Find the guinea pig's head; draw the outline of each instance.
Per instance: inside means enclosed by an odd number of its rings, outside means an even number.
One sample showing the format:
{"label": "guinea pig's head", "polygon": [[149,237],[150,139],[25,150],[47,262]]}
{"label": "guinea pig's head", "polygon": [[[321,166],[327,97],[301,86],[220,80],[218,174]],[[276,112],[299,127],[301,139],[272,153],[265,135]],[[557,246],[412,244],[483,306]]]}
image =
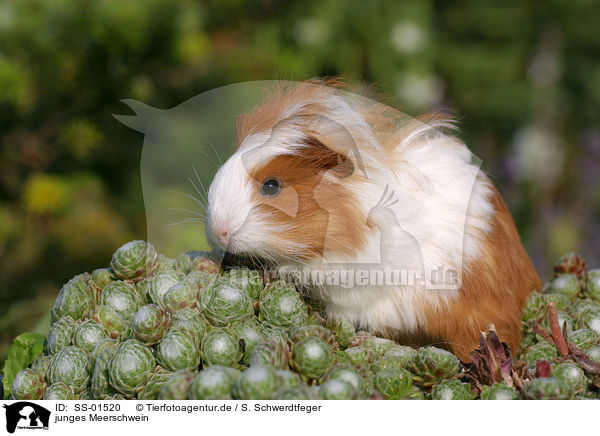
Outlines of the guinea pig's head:
{"label": "guinea pig's head", "polygon": [[[350,186],[365,176],[357,135],[345,127],[339,111],[342,105],[333,92],[317,88],[295,89],[272,96],[252,111],[238,118],[238,149],[217,172],[208,192],[207,235],[210,243],[233,254],[251,256],[280,263],[311,260],[322,257],[324,249],[345,253],[356,252],[364,241],[364,225],[366,218],[358,196]],[[357,114],[349,112],[343,116],[349,119]],[[338,113],[331,114],[337,107]]]}

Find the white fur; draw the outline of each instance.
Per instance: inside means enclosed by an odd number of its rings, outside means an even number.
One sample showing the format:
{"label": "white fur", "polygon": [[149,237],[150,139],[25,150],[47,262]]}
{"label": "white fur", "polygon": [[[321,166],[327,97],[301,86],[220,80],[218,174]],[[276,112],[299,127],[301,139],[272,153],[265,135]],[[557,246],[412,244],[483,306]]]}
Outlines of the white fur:
{"label": "white fur", "polygon": [[[283,112],[281,122],[271,132],[258,132],[246,138],[238,150],[218,172],[209,190],[209,224],[228,220],[236,231],[230,240],[231,248],[276,261],[282,272],[308,265],[298,258],[304,247],[288,241],[286,253],[273,249],[273,242],[285,243],[286,227],[277,226],[256,212],[251,202],[251,189],[257,189],[256,181],[249,180],[248,171],[281,154],[294,154],[307,130],[319,132],[318,128],[334,128],[338,124],[347,129],[339,135],[350,135],[359,146],[367,177],[360,170],[341,182],[358,200],[365,218],[363,225],[366,243],[362,250],[341,253],[329,250],[327,240],[323,258],[313,259],[309,266],[314,270],[322,270],[333,264],[350,268],[359,268],[366,263],[397,269],[410,269],[420,265],[427,271],[440,267],[460,272],[481,253],[481,237],[489,232],[494,209],[489,199],[490,184],[466,146],[452,137],[441,134],[437,129],[451,126],[446,120],[431,126],[418,124],[398,138],[398,145],[391,151],[378,144],[374,133],[356,109],[362,100],[325,87],[318,102],[330,109],[322,115],[334,122],[323,124],[323,118],[306,126],[306,120],[294,120],[294,114],[302,105],[297,103]],[[421,324],[423,301],[441,304],[457,296],[459,286],[445,291],[430,291],[421,286],[381,286],[365,285],[348,288],[331,284],[312,289],[326,300],[329,313],[335,317],[343,317],[363,328],[378,330],[389,328],[414,332]],[[398,202],[387,208],[373,209],[381,201],[385,187]],[[326,173],[323,180],[334,180],[334,174]],[[347,141],[341,141],[336,147],[348,147]],[[330,221],[336,218],[335,211],[330,211]],[[314,196],[318,200],[318,185]]]}

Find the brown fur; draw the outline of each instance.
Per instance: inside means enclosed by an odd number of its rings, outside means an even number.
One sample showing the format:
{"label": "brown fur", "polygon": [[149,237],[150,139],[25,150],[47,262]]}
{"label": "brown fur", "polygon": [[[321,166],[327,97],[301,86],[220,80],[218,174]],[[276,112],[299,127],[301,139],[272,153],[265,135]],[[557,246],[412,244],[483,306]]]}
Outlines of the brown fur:
{"label": "brown fur", "polygon": [[479,347],[478,341],[480,332],[485,331],[488,324],[494,324],[501,340],[507,343],[513,351],[517,350],[521,340],[521,321],[522,309],[529,295],[533,290],[540,289],[541,283],[537,273],[524,249],[510,214],[498,191],[494,188],[492,200],[496,210],[492,231],[484,240],[483,254],[478,260],[466,266],[463,278],[463,286],[457,298],[444,307],[427,307],[422,327],[423,332],[419,337],[405,338],[414,343],[429,343],[439,341],[439,344],[447,347],[463,361],[470,361],[469,353]]}

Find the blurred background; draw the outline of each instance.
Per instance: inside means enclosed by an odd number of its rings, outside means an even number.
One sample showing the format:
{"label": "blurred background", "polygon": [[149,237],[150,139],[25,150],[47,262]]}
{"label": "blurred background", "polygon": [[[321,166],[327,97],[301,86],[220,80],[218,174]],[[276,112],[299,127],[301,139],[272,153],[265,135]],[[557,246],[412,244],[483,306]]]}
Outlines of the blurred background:
{"label": "blurred background", "polygon": [[461,136],[484,163],[484,167],[499,184],[528,250],[544,279],[548,277],[552,260],[567,251],[579,250],[592,266],[600,266],[600,45],[597,1],[454,0],[348,1],[217,0],[191,1],[151,0],[4,0],[0,2],[0,363],[12,338],[25,330],[47,332],[49,309],[63,283],[77,273],[108,265],[112,251],[129,239],[147,237],[139,167],[144,136],[118,123],[110,114],[129,112],[118,100],[129,97],[159,108],[169,108],[207,90],[242,81],[272,79],[301,80],[316,76],[343,75],[349,83],[374,82],[396,107],[412,116],[433,109],[450,109],[460,120]]}

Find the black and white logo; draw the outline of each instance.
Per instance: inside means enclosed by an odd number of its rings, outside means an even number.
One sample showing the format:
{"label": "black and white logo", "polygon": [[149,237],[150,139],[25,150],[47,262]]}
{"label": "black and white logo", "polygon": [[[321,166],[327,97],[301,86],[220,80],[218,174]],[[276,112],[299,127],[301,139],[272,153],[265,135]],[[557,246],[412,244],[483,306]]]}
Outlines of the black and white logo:
{"label": "black and white logo", "polygon": [[9,433],[14,433],[16,429],[25,429],[29,430],[42,429],[48,429],[51,412],[45,408],[34,403],[24,401],[20,401],[9,405],[4,405],[6,417],[6,428]]}

